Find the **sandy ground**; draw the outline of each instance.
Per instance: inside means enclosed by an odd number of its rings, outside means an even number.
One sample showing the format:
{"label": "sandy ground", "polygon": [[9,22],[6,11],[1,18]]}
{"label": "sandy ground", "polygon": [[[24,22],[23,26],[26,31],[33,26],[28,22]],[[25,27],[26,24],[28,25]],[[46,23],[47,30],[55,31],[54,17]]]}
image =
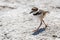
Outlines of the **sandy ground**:
{"label": "sandy ground", "polygon": [[[60,8],[57,7],[60,7],[60,0],[0,0],[0,40],[60,40]],[[50,13],[46,15],[45,19],[44,17],[45,22],[49,25],[48,26],[46,30],[44,28],[44,24],[42,25],[40,29],[36,32],[33,32],[33,30],[34,30],[38,27],[40,22],[39,20],[40,19],[36,17],[31,14],[28,13],[30,12],[32,7],[38,7],[40,9],[44,10],[48,10]],[[58,37],[53,37],[53,35],[57,36]]]}

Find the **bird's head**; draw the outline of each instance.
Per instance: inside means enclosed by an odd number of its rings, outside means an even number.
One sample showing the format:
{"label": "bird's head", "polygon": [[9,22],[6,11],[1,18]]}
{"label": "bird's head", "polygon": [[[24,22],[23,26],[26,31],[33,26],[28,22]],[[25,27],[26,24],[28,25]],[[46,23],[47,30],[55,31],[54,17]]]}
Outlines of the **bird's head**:
{"label": "bird's head", "polygon": [[37,7],[33,7],[31,10],[30,14],[39,10],[38,9]]}

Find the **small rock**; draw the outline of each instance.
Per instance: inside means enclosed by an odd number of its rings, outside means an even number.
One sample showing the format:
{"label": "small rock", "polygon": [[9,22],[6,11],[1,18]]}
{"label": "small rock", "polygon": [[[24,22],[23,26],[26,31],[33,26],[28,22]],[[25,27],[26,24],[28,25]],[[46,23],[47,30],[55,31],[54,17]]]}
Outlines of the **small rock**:
{"label": "small rock", "polygon": [[55,7],[59,9],[60,9],[60,7]]}
{"label": "small rock", "polygon": [[57,37],[57,35],[52,35],[52,37]]}

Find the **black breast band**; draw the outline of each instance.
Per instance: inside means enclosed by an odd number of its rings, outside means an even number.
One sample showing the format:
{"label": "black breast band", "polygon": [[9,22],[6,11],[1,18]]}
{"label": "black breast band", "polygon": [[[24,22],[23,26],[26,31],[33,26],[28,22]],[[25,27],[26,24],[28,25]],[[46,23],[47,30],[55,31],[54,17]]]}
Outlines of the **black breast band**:
{"label": "black breast band", "polygon": [[32,14],[35,15],[39,15],[43,12],[37,12],[36,14]]}

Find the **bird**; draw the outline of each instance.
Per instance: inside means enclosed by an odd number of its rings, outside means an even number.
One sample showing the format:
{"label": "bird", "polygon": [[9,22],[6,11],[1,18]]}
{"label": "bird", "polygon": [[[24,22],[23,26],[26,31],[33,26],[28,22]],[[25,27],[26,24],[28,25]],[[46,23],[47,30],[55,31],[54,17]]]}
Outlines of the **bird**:
{"label": "bird", "polygon": [[47,11],[40,9],[36,7],[32,7],[30,13],[31,15],[31,13],[35,16],[39,16],[40,21],[41,21],[37,29],[33,30],[34,32],[39,30],[39,29],[41,26],[43,22],[45,26],[45,30],[47,28],[47,24],[45,23],[44,18],[45,17],[48,12],[49,14],[49,11]]}

